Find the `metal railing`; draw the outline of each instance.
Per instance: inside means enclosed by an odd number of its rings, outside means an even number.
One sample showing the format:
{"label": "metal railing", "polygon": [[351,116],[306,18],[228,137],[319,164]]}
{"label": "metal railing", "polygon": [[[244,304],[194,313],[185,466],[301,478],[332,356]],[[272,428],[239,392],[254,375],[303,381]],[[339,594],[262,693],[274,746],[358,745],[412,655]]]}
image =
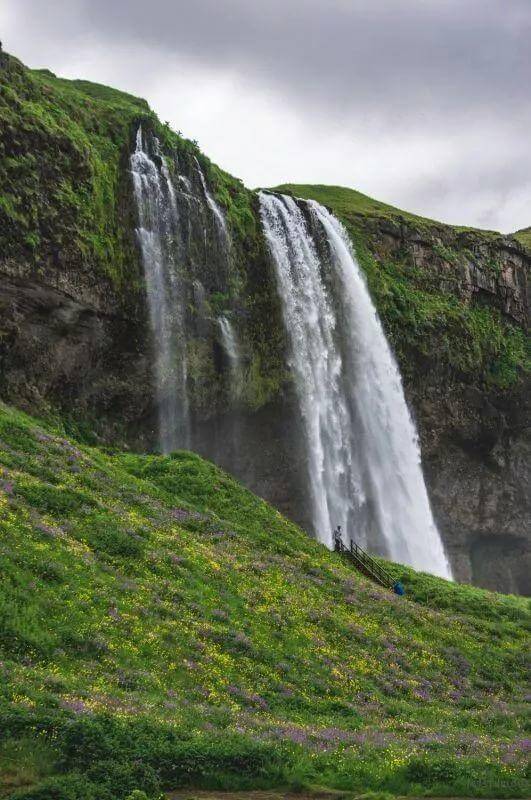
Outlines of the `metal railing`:
{"label": "metal railing", "polygon": [[393,589],[395,581],[391,575],[372,557],[356,543],[351,540],[348,548],[342,541],[335,539],[335,549],[350,558],[359,569],[372,579],[386,588]]}

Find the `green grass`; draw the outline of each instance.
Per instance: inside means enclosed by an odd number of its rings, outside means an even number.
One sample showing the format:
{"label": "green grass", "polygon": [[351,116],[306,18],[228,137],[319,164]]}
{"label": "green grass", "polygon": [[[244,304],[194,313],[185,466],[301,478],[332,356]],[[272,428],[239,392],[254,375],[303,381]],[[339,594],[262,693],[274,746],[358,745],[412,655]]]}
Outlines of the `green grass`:
{"label": "green grass", "polygon": [[149,111],[148,103],[143,99],[121,91],[114,88],[99,84],[90,81],[77,79],[71,80],[60,78],[49,70],[45,69],[36,69],[32,70],[28,70],[37,80],[41,80],[46,86],[53,86],[63,89],[70,94],[74,90],[86,96],[91,97],[97,100],[102,100],[115,106],[122,105],[125,109],[129,110],[134,107],[142,111]]}
{"label": "green grass", "polygon": [[36,800],[122,800],[136,788],[155,798],[160,791],[189,786],[228,788],[324,786],[352,792],[527,797],[524,709],[528,601],[452,584],[391,564],[387,567],[405,580],[408,596],[403,600],[375,586],[209,462],[185,451],[164,457],[105,452],[72,441],[19,412],[0,405],[0,662],[0,795]]}
{"label": "green grass", "polygon": [[375,216],[396,221],[404,219],[420,224],[432,224],[437,225],[441,224],[427,218],[404,211],[374,199],[356,190],[346,187],[323,185],[291,184],[283,184],[274,188],[273,191],[277,191],[308,199],[312,199],[332,209],[334,213],[346,218],[358,216]]}
{"label": "green grass", "polygon": [[352,223],[356,222],[359,217],[373,217],[389,220],[397,223],[408,222],[419,228],[444,228],[459,231],[473,231],[488,239],[497,237],[501,234],[494,231],[476,229],[465,226],[450,225],[400,209],[372,198],[352,188],[337,186],[302,184],[282,184],[272,190],[290,194],[302,198],[315,200],[331,209],[333,213]]}
{"label": "green grass", "polygon": [[527,248],[531,250],[531,227],[527,227],[529,228],[522,229],[514,233],[513,236],[522,244]]}

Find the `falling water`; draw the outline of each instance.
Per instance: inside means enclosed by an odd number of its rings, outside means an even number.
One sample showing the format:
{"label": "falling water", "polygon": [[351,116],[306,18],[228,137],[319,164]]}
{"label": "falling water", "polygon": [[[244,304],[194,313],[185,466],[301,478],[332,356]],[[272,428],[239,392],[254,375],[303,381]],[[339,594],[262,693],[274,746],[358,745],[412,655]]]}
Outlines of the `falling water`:
{"label": "falling water", "polygon": [[[163,158],[159,169],[144,148],[142,129],[138,127],[135,150],[130,159],[130,163],[139,222],[137,234],[140,245],[146,283],[151,330],[155,352],[155,368],[160,446],[163,452],[168,452],[179,446],[186,446],[188,437],[188,402],[186,392],[187,367],[185,354],[184,315],[181,285],[173,254],[175,250],[174,241],[178,232],[178,213],[174,189]],[[158,156],[158,142],[153,136],[152,147]]]}
{"label": "falling water", "polygon": [[275,267],[290,349],[290,360],[305,433],[314,525],[317,536],[330,547],[332,529],[340,523],[347,536],[374,549],[382,550],[394,560],[446,577],[452,576],[432,514],[422,473],[418,437],[404,398],[400,375],[347,236],[341,224],[315,201],[305,204],[306,215],[293,198],[260,193],[262,222]]}
{"label": "falling water", "polygon": [[218,317],[218,324],[220,329],[222,345],[228,359],[230,367],[230,395],[233,400],[240,398],[242,387],[242,380],[241,357],[240,346],[232,323],[224,316]]}
{"label": "falling water", "polygon": [[222,245],[227,248],[229,244],[229,236],[225,217],[221,209],[209,191],[203,172],[199,163],[198,159],[194,157],[198,175],[200,179],[206,201],[215,219]]}

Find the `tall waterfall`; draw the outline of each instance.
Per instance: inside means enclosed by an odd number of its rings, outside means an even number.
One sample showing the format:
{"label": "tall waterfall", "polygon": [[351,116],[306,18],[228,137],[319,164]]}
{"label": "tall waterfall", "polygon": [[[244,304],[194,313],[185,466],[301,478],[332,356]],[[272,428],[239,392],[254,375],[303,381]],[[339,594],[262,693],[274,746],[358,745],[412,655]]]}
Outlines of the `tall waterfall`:
{"label": "tall waterfall", "polygon": [[314,526],[317,537],[330,547],[332,530],[340,523],[347,537],[387,554],[394,560],[449,578],[452,574],[432,515],[422,472],[418,437],[405,401],[399,370],[388,344],[347,235],[340,223],[323,207],[313,201],[299,205],[290,197],[260,193],[262,223],[274,264],[290,349],[290,363],[304,427]]}
{"label": "tall waterfall", "polygon": [[[161,165],[159,169],[144,147],[142,128],[138,127],[135,150],[130,159],[130,163],[139,224],[136,232],[140,244],[147,291],[149,314],[155,357],[155,368],[160,448],[164,453],[188,444],[188,400],[186,391],[187,365],[185,352],[186,346],[184,331],[184,308],[181,283],[174,257],[179,221],[174,189],[163,159],[159,157]],[[154,155],[158,155],[158,141],[152,136],[151,145],[154,151]]]}

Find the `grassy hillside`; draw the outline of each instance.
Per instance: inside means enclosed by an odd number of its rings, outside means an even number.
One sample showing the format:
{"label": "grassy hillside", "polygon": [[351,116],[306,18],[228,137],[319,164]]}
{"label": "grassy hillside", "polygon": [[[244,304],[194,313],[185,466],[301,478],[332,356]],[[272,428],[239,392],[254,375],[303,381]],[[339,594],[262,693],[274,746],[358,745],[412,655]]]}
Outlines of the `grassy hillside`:
{"label": "grassy hillside", "polygon": [[398,221],[403,218],[420,225],[425,224],[432,224],[437,225],[441,224],[429,219],[402,210],[374,199],[354,189],[339,186],[296,184],[282,184],[273,190],[296,196],[314,200],[334,210],[335,213],[343,217],[352,217],[356,215],[368,215]]}
{"label": "grassy hillside", "polygon": [[472,230],[487,238],[497,237],[501,235],[494,231],[482,230],[460,226],[451,226],[426,217],[411,213],[374,199],[354,189],[339,186],[300,184],[284,184],[276,187],[276,191],[285,192],[301,197],[314,200],[332,209],[335,214],[351,221],[360,216],[367,216],[390,220],[398,223],[402,221],[409,222],[420,228],[449,228],[458,231]]}
{"label": "grassy hillside", "polygon": [[513,235],[519,242],[529,249],[531,249],[531,227],[529,227],[515,232]]}
{"label": "grassy hillside", "polygon": [[0,796],[40,800],[112,800],[139,788],[155,799],[161,791],[190,785],[241,787],[318,785],[347,790],[503,797],[527,795],[530,788],[525,776],[524,687],[528,606],[526,600],[454,585],[393,565],[389,567],[406,582],[407,598],[399,598],[373,585],[213,465],[185,451],[166,457],[105,452],[76,443],[5,406],[0,406],[1,684]]}

